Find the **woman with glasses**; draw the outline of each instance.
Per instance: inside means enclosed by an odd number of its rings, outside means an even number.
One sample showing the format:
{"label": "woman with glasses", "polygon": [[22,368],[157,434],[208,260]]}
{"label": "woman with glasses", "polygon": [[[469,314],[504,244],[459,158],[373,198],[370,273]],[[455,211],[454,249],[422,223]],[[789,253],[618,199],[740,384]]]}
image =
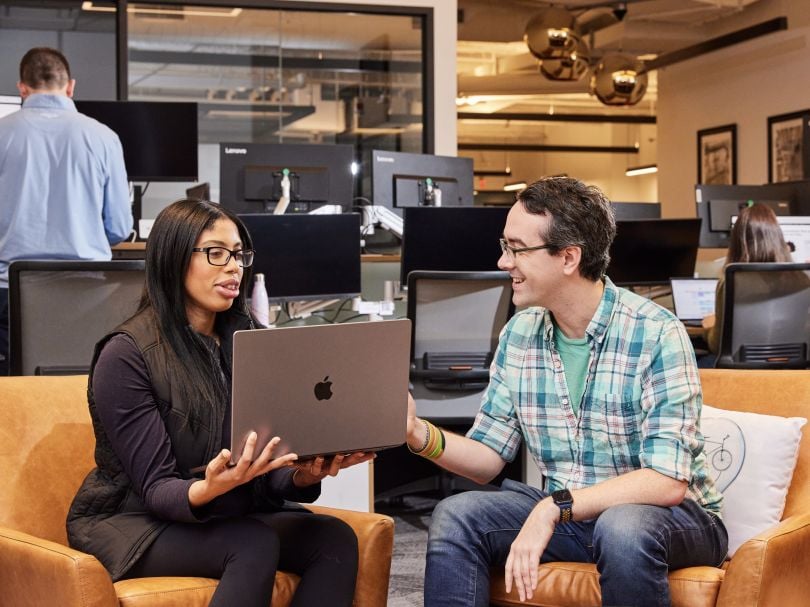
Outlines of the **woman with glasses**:
{"label": "woman with glasses", "polygon": [[250,236],[239,218],[214,202],[182,200],[169,205],[158,215],[146,244],[146,285],[137,313],[97,344],[90,373],[88,400],[96,436],[96,467],[87,477],[73,501],[67,522],[70,545],[97,557],[115,580],[163,575],[219,578],[210,606],[269,606],[277,568],[301,576],[292,605],[352,605],[357,567],[357,540],[352,530],[339,519],[313,514],[288,502],[311,502],[319,496],[321,480],[345,467],[371,459],[372,454],[357,454],[298,466],[294,453],[272,459],[278,436],[260,452],[255,452],[256,433],[250,435],[236,466],[229,466],[231,346],[233,331],[257,327],[246,306],[245,289],[250,282],[253,254]]}

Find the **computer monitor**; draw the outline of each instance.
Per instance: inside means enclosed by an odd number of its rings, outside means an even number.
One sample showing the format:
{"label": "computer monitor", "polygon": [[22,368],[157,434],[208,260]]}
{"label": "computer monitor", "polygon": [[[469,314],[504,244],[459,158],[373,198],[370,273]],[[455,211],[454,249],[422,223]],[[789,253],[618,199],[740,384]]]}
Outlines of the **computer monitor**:
{"label": "computer monitor", "polygon": [[659,202],[652,203],[644,202],[611,202],[614,212],[616,220],[649,219],[659,219],[661,216],[661,206]]}
{"label": "computer monitor", "polygon": [[132,181],[154,181],[171,182],[196,181],[198,173],[198,112],[196,103],[183,102],[127,101],[75,101],[78,111],[106,125],[118,134],[122,144],[128,179]]}
{"label": "computer monitor", "polygon": [[191,200],[206,201],[210,201],[210,184],[207,182],[203,182],[186,189],[186,197]]}
{"label": "computer monitor", "polygon": [[810,216],[778,216],[777,219],[780,225],[784,238],[791,250],[792,260],[797,263],[805,263],[810,262]]}
{"label": "computer monitor", "polygon": [[264,213],[272,212],[282,195],[285,169],[289,180],[290,197],[286,213],[306,213],[325,204],[339,204],[346,210],[351,210],[354,187],[354,177],[352,173],[354,150],[350,144],[263,144],[221,143],[220,148],[220,203],[238,214]]}
{"label": "computer monitor", "polygon": [[374,204],[392,209],[401,214],[403,208],[427,206],[456,207],[473,205],[473,160],[468,158],[372,150],[372,195]]}
{"label": "computer monitor", "polygon": [[323,215],[294,214],[290,215],[256,214],[239,215],[251,235],[256,253],[253,266],[254,272],[264,274],[269,298],[272,302],[355,297],[361,293],[360,252],[360,214]]}
{"label": "computer monitor", "polygon": [[406,286],[408,273],[414,270],[480,271],[497,271],[497,262],[501,255],[499,240],[502,236],[510,207],[462,207],[452,208],[406,207],[404,211],[404,231],[401,258],[401,283]]}
{"label": "computer monitor", "polygon": [[0,95],[0,118],[1,118],[19,110],[21,106],[21,98],[17,96]]}
{"label": "computer monitor", "polygon": [[696,209],[698,218],[702,219],[700,247],[728,248],[731,226],[731,218],[739,214],[740,209],[753,202],[770,206],[778,216],[791,215],[793,211],[794,185],[784,184],[768,184],[759,186],[719,185],[712,186],[696,185]]}
{"label": "computer monitor", "polygon": [[606,273],[614,283],[627,286],[642,285],[668,285],[671,277],[693,277],[700,235],[701,219],[679,219],[620,220],[616,222],[617,233],[610,249],[610,262]]}
{"label": "computer monitor", "polygon": [[12,375],[49,375],[84,374],[89,371],[96,342],[133,314],[137,309],[144,287],[144,260],[82,261],[55,260],[51,261],[15,261],[10,264],[9,277],[10,371]]}

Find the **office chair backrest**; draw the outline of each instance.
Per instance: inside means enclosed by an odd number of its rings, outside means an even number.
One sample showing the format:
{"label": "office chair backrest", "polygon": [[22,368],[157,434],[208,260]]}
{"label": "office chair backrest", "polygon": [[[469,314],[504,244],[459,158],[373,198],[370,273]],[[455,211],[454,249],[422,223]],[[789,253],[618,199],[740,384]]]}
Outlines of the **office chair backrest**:
{"label": "office chair backrest", "polygon": [[725,272],[725,289],[724,312],[720,351],[716,367],[723,368],[777,369],[807,368],[810,351],[810,263],[734,263],[727,266]]}
{"label": "office chair backrest", "polygon": [[419,359],[427,352],[490,352],[494,351],[500,331],[513,313],[511,280],[507,272],[477,272],[411,271],[408,277],[408,316],[413,324],[412,343],[412,359]]}
{"label": "office chair backrest", "polygon": [[10,375],[49,375],[86,374],[89,370],[95,342],[135,312],[143,290],[144,280],[144,260],[104,261],[16,261],[9,266]]}

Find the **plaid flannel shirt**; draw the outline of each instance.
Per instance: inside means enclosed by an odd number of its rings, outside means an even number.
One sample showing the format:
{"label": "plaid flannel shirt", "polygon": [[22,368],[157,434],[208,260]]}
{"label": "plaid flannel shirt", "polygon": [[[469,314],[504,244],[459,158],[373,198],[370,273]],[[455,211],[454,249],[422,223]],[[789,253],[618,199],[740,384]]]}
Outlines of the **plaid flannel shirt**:
{"label": "plaid flannel shirt", "polygon": [[474,424],[467,436],[492,448],[506,461],[515,459],[522,438],[544,477],[548,491],[589,486],[640,468],[649,468],[674,479],[688,481],[687,496],[720,516],[722,497],[709,476],[699,425],[702,396],[693,350],[683,325],[669,311],[646,299],[616,286],[606,277],[603,297],[586,331],[591,351],[585,387],[578,418],[571,405],[561,359],[555,347],[551,314],[545,308],[531,308],[517,313],[502,331],[491,369],[491,379]]}

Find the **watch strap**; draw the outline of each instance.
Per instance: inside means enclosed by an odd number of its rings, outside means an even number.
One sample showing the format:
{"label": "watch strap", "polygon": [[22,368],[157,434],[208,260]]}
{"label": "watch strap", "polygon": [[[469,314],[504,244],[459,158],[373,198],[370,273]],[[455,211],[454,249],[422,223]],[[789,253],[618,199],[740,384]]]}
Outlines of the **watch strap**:
{"label": "watch strap", "polygon": [[573,504],[573,499],[571,493],[566,489],[554,491],[551,495],[553,501],[558,507],[560,511],[559,519],[559,523],[569,523],[573,518],[572,508]]}

